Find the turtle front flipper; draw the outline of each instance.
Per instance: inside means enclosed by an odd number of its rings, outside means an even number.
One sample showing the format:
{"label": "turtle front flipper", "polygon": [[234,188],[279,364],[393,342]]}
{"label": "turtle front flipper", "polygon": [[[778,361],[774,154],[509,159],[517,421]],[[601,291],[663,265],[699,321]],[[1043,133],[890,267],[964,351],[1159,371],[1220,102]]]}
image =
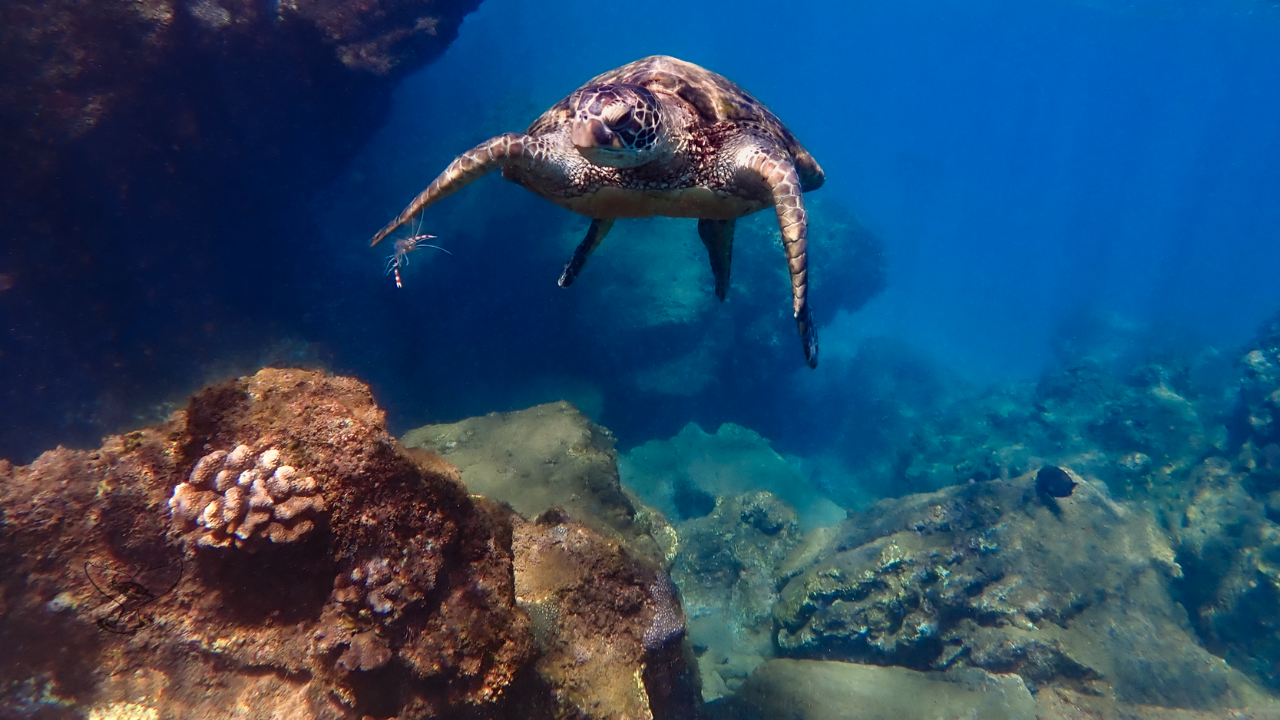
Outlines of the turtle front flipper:
{"label": "turtle front flipper", "polygon": [[732,247],[736,220],[700,219],[698,225],[699,235],[708,252],[712,269],[715,279],[715,294],[721,302],[725,300],[729,286]]}
{"label": "turtle front flipper", "polygon": [[380,230],[373,238],[370,245],[375,245],[400,227],[408,223],[419,213],[432,204],[452,194],[475,180],[496,169],[512,165],[520,165],[532,167],[545,165],[550,150],[544,141],[527,135],[508,133],[490,139],[461,154],[392,221]]}
{"label": "turtle front flipper", "polygon": [[573,284],[589,256],[606,236],[614,223],[614,218],[596,218],[592,221],[585,239],[579,244],[558,281],[559,287],[566,288]]}
{"label": "turtle front flipper", "polygon": [[818,349],[816,331],[807,297],[807,214],[804,206],[801,180],[791,159],[784,149],[775,144],[762,142],[739,150],[737,157],[740,181],[744,184],[763,181],[770,190],[777,216],[789,269],[793,298],[793,308],[807,363],[812,369],[817,367]]}

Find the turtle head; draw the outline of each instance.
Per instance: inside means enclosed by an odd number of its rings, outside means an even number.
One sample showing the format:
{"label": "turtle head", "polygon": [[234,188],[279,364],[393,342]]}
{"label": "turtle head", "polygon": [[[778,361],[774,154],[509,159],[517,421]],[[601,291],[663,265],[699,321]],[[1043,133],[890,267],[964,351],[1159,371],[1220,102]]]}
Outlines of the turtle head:
{"label": "turtle head", "polygon": [[652,160],[664,149],[662,112],[657,99],[648,89],[636,85],[604,84],[585,88],[580,92],[571,119],[571,140],[578,151],[590,162],[597,165],[620,168],[636,167]]}

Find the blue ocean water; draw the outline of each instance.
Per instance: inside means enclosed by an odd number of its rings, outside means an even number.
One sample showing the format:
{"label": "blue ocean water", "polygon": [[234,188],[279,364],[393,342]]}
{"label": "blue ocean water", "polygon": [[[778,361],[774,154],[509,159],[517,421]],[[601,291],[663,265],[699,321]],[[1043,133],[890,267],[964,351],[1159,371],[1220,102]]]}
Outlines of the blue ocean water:
{"label": "blue ocean water", "polygon": [[[330,246],[371,269],[344,302],[369,302],[374,316],[396,317],[361,370],[390,384],[459,372],[423,349],[398,352],[399,370],[386,367],[392,348],[414,346],[449,322],[447,303],[459,301],[493,321],[479,335],[449,334],[463,356],[481,352],[486,378],[455,379],[454,414],[508,404],[538,382],[554,395],[562,377],[585,379],[609,397],[603,416],[631,442],[672,432],[692,418],[712,427],[729,420],[758,428],[787,447],[805,448],[804,437],[839,422],[848,409],[806,400],[846,364],[866,337],[885,336],[903,341],[965,379],[981,383],[1033,378],[1054,360],[1054,341],[1103,324],[1125,337],[1156,336],[1164,343],[1230,344],[1243,342],[1280,304],[1280,166],[1275,161],[1280,148],[1280,14],[1272,3],[929,2],[775,5],[749,2],[728,12],[718,4],[650,3],[623,19],[603,20],[592,4],[533,7],[515,1],[489,0],[464,23],[458,40],[443,58],[401,85],[389,123],[326,202]],[[531,200],[520,189],[490,177],[428,212],[426,225],[462,257],[436,258],[410,309],[384,286],[369,289],[379,259],[356,251],[359,239],[392,215],[459,151],[499,131],[515,131],[587,78],[635,58],[660,52],[722,72],[768,104],[823,164],[828,181],[814,199],[838,201],[883,240],[888,289],[859,312],[843,312],[815,290],[825,365],[812,374],[793,356],[748,370],[767,375],[733,392],[703,394],[690,403],[670,399],[653,408],[608,373],[617,352],[577,333],[566,293],[552,286],[559,262],[518,262],[559,232],[584,232],[585,221]],[[679,234],[697,246],[692,222],[663,224],[644,237]],[[844,270],[814,252],[813,273],[842,282]],[[695,342],[674,332],[651,337],[661,345]],[[628,283],[628,277],[594,277],[589,265],[583,281]],[[433,294],[442,275],[463,290]],[[642,356],[652,347],[647,338],[632,350]],[[464,256],[483,253],[483,270]],[[507,401],[484,392],[497,385]],[[769,302],[786,302],[780,286]]]}
{"label": "blue ocean water", "polygon": [[[0,367],[41,368],[45,375],[0,378],[0,443],[18,466],[57,444],[93,449],[96,436],[155,424],[201,385],[275,366],[317,367],[368,382],[394,433],[566,399],[612,434],[593,451],[615,442],[622,483],[666,519],[642,512],[625,518],[667,555],[643,601],[660,606],[645,649],[688,635],[712,718],[749,717],[786,697],[794,666],[751,675],[767,659],[830,660],[955,673],[948,680],[1045,700],[1053,691],[1149,708],[1273,709],[1280,684],[1280,571],[1280,189],[1280,4],[1271,0],[973,0],[888,0],[714,3],[662,0],[622,6],[483,0],[443,56],[398,84],[381,128],[342,172],[322,191],[301,193],[268,177],[210,177],[210,185],[242,182],[262,203],[174,218],[158,187],[95,195],[95,219],[127,205],[191,233],[147,239],[125,252],[128,227],[104,227],[104,242],[28,243],[2,255],[0,299],[24,298],[0,349]],[[571,289],[555,283],[589,222],[491,174],[430,208],[413,229],[448,251],[416,250],[389,276],[392,241],[370,248],[369,239],[461,152],[498,133],[517,132],[592,76],[654,53],[675,56],[729,77],[770,107],[825,168],[826,185],[809,195],[811,292],[822,349],[817,369],[805,367],[772,211],[739,221],[730,298],[721,304],[692,219],[620,220]],[[39,556],[6,528],[45,521],[22,502],[58,504],[55,461],[97,467],[66,454],[24,470],[0,461],[0,476],[39,486],[0,519],[6,554]],[[171,546],[180,541],[163,502],[130,494],[141,472],[93,487]],[[44,577],[14,603],[46,613],[20,632],[0,614],[0,636],[36,637],[73,609],[72,596]],[[376,671],[391,655],[361,624],[369,658],[352,641],[297,653]],[[0,682],[4,696],[31,699],[17,716],[39,717],[60,700],[53,679],[35,676]],[[123,437],[103,457],[162,456],[178,481],[196,474],[141,433]],[[77,279],[111,267],[49,306],[49,277],[74,262]],[[236,578],[207,554],[186,544],[193,576]],[[153,600],[145,588],[103,595],[131,613]],[[324,556],[312,610],[326,604],[337,559]],[[205,467],[249,473],[210,443]],[[119,556],[152,550],[143,539],[121,532]],[[356,690],[371,694],[402,679],[387,670]],[[391,693],[361,707],[395,712]],[[307,134],[303,110],[281,134]],[[191,504],[186,520],[224,517]],[[252,114],[229,105],[229,126]],[[560,612],[539,600],[540,623]],[[45,295],[23,294],[38,274]],[[758,694],[738,694],[754,676]]]}

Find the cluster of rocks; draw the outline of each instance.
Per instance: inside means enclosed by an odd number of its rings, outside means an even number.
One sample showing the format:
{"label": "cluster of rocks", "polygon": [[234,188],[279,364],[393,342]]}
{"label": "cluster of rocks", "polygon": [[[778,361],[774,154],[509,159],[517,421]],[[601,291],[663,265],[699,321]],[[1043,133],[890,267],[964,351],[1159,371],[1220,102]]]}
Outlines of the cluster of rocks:
{"label": "cluster of rocks", "polygon": [[[29,716],[109,715],[125,708],[151,716],[224,717],[227,708],[245,707],[262,717],[692,717],[700,700],[678,597],[665,573],[661,548],[613,475],[591,481],[609,506],[583,524],[555,509],[530,522],[508,506],[470,493],[459,470],[426,449],[405,449],[386,433],[383,414],[360,382],[304,371],[263,370],[256,375],[209,387],[163,425],[108,439],[99,451],[52,450],[27,467],[0,462],[0,592],[5,611],[0,621],[0,704]],[[581,477],[561,496],[547,496],[557,503],[583,487]],[[596,432],[586,423],[572,427],[578,438]],[[607,443],[598,449],[597,462],[613,458]],[[583,449],[564,445],[561,458]]]}
{"label": "cluster of rocks", "polygon": [[[1030,393],[1031,410],[1017,408],[1018,389],[973,400],[972,447],[915,446],[957,474],[940,489],[881,500],[834,523],[805,523],[786,498],[812,508],[816,490],[758,436],[732,426],[713,436],[688,428],[672,441],[636,448],[622,463],[641,495],[622,486],[612,435],[563,402],[414,430],[399,444],[386,434],[381,413],[358,382],[303,372],[271,370],[206,390],[163,426],[109,439],[98,452],[52,451],[25,468],[0,463],[0,589],[7,608],[0,629],[1,700],[32,715],[75,705],[210,717],[239,702],[282,716],[300,707],[311,716],[666,718],[837,718],[856,705],[865,717],[1118,718],[1280,718],[1280,705],[1259,687],[1280,687],[1280,523],[1280,454],[1267,415],[1280,391],[1280,333],[1266,333],[1242,354],[1234,406],[1192,387],[1164,365],[1146,365],[1119,385],[1087,363],[1047,375]],[[997,459],[984,466],[964,464],[969,450]],[[1143,467],[1145,482],[1120,481],[1129,467]]]}
{"label": "cluster of rocks", "polygon": [[[850,420],[835,452],[849,471],[882,496],[931,491],[960,482],[1013,478],[1044,464],[1068,465],[1105,482],[1116,495],[1140,494],[1178,482],[1207,452],[1224,451],[1229,440],[1221,389],[1201,386],[1187,362],[1142,363],[1121,375],[1094,358],[1078,358],[1047,372],[1037,383],[1005,384],[975,393],[918,362],[912,377],[897,378],[889,393],[871,399],[874,428],[862,414]],[[834,482],[829,490],[851,505],[862,499]],[[900,392],[902,383],[930,392]],[[1217,356],[1197,359],[1205,363],[1221,363]],[[894,364],[912,366],[900,359]]]}

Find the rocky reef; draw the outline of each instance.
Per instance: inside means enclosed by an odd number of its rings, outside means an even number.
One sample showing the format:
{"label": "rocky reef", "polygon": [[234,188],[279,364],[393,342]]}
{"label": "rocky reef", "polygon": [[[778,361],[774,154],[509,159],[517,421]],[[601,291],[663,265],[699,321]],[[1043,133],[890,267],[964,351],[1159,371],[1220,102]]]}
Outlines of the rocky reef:
{"label": "rocky reef", "polygon": [[696,666],[685,641],[686,629],[680,599],[667,574],[620,544],[554,510],[531,522],[517,521],[515,538],[517,599],[533,620],[533,632],[541,653],[536,665],[539,678],[556,690],[554,716],[590,719],[665,718],[696,718],[700,704]]}
{"label": "rocky reef", "polygon": [[633,489],[643,500],[674,520],[684,520],[705,516],[714,509],[718,498],[753,490],[771,492],[795,509],[803,526],[808,529],[835,524],[844,518],[845,512],[810,482],[801,469],[776,452],[760,434],[732,423],[725,423],[713,434],[708,434],[695,423],[690,423],[669,440],[655,440],[636,447],[619,459],[623,483]]}
{"label": "rocky reef", "polygon": [[775,609],[778,647],[792,657],[837,658],[925,670],[967,667],[1020,675],[1030,686],[1052,684],[1114,697],[1125,702],[1204,709],[1242,706],[1257,695],[1244,677],[1200,647],[1184,610],[1175,602],[1171,583],[1181,577],[1174,550],[1148,514],[1129,510],[1109,499],[1104,487],[1082,482],[1072,495],[1051,507],[1036,493],[1032,476],[1006,481],[994,480],[886,502],[849,518],[809,567],[788,582]]}
{"label": "rocky reef", "polygon": [[662,515],[643,504],[620,480],[615,441],[609,430],[596,424],[567,402],[560,401],[509,413],[494,413],[449,424],[429,425],[409,431],[402,438],[403,445],[431,450],[458,468],[469,491],[509,504],[525,518],[537,518],[553,508],[600,533],[626,545],[631,551],[664,568],[672,559],[676,543],[675,534]]}
{"label": "rocky reef", "polygon": [[697,713],[697,678],[687,657],[680,601],[661,567],[586,526],[554,512],[529,523],[504,505],[468,493],[457,469],[429,451],[403,448],[385,431],[384,418],[365,386],[353,380],[297,370],[264,370],[253,376],[207,388],[164,424],[107,440],[98,451],[52,450],[27,467],[0,463],[0,595],[5,610],[0,625],[0,703],[26,717],[67,717],[124,711],[222,718],[227,708],[244,707],[263,717],[677,717]]}
{"label": "rocky reef", "polygon": [[564,402],[419,428],[395,441],[366,388],[356,381],[297,370],[269,370],[201,391],[165,424],[107,440],[98,451],[51,450],[29,466],[0,466],[0,701],[24,718],[162,712],[209,718],[236,704],[283,717],[695,718],[844,717],[854,705],[867,717],[1113,718],[1163,720],[1280,718],[1280,641],[1280,476],[1268,414],[1280,389],[1280,357],[1273,323],[1229,362],[1218,356],[1140,358],[1120,373],[1115,363],[1081,356],[1046,373],[1040,381],[965,395],[952,381],[917,363],[880,376],[902,407],[882,439],[898,462],[863,465],[866,478],[915,483],[875,502],[824,515],[827,500],[806,463],[780,456],[760,434],[727,424],[712,436],[692,424],[671,440],[641,445],[618,457],[612,434]]}
{"label": "rocky reef", "polygon": [[758,665],[775,655],[772,609],[778,598],[777,571],[803,539],[795,511],[768,492],[756,492],[719,498],[711,514],[682,523],[679,529],[680,549],[671,575],[678,585],[689,620],[689,635],[698,654],[704,699],[712,701],[739,689],[745,679]]}
{"label": "rocky reef", "polygon": [[[1154,352],[1117,365],[1093,354],[1071,354],[1052,366],[1035,383],[1008,383],[978,389],[961,382],[916,351],[888,341],[872,341],[862,348],[854,365],[862,387],[853,399],[854,406],[866,409],[849,417],[833,452],[859,480],[858,485],[882,496],[931,491],[957,483],[1013,478],[1047,463],[1068,466],[1103,481],[1116,496],[1135,497],[1161,493],[1178,484],[1207,453],[1227,453],[1231,383],[1221,377],[1227,362],[1217,351],[1181,354]],[[847,487],[828,488],[843,504],[856,505],[861,498]]]}

